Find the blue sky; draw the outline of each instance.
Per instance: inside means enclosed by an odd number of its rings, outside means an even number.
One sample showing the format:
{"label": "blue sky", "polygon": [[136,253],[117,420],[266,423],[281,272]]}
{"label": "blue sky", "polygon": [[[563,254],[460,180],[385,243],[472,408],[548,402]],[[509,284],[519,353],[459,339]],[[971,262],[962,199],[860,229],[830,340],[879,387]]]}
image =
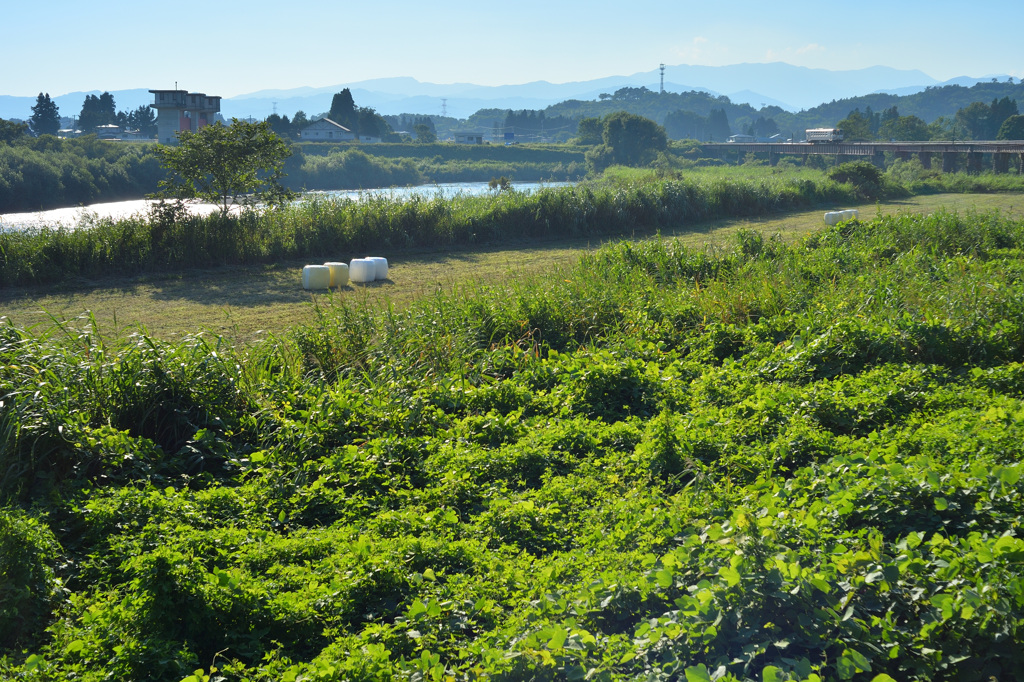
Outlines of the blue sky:
{"label": "blue sky", "polygon": [[654,70],[659,63],[709,65],[782,61],[801,66],[841,70],[879,65],[920,70],[939,81],[958,76],[1005,74],[1024,78],[1024,49],[1017,35],[1024,24],[1024,2],[1003,0],[973,2],[881,0],[838,3],[733,0],[729,2],[605,1],[419,2],[268,2],[264,0],[161,3],[56,1],[46,3],[10,2],[0,14],[7,65],[0,73],[0,94],[30,96],[44,90],[52,95],[76,91],[179,87],[228,97],[259,90],[352,83],[374,78],[406,76],[433,83],[517,84],[540,80],[559,83]]}

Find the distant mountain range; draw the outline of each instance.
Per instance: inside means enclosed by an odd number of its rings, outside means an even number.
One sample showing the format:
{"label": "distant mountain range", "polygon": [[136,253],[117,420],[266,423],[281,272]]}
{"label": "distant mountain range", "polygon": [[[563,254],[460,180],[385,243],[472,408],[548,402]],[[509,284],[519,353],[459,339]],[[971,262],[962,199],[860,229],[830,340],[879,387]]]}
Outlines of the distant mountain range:
{"label": "distant mountain range", "polygon": [[[595,100],[622,87],[646,87],[657,92],[660,86],[660,74],[657,69],[647,72],[560,84],[539,81],[517,85],[483,86],[467,83],[444,84],[426,83],[408,77],[384,78],[315,88],[307,87],[279,90],[263,90],[222,100],[222,114],[227,117],[262,119],[274,112],[290,116],[301,109],[310,117],[329,110],[333,95],[348,86],[357,105],[372,107],[382,114],[402,114],[441,115],[464,119],[481,109],[541,109],[568,100]],[[879,66],[856,70],[836,71],[795,66],[781,63],[749,63],[718,67],[681,65],[665,67],[665,90],[672,92],[702,91],[716,96],[725,95],[736,104],[749,104],[756,109],[771,105],[793,112],[810,108],[834,100],[881,92],[902,95],[914,94],[930,87],[952,84],[968,86],[994,78],[1005,81],[1008,76],[960,77],[942,83],[917,70],[901,70]],[[28,119],[36,98],[0,95],[0,118]],[[152,96],[146,88],[112,91],[119,110],[131,110],[151,102]],[[65,117],[78,113],[86,96],[100,91],[51,95]]]}

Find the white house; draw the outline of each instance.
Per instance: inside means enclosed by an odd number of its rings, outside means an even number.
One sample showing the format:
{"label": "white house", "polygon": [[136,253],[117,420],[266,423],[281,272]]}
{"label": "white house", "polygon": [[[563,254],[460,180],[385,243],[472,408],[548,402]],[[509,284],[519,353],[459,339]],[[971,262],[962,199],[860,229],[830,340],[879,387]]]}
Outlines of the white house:
{"label": "white house", "polygon": [[480,133],[470,132],[454,132],[454,139],[456,144],[474,144],[481,145],[484,141],[484,135]]}
{"label": "white house", "polygon": [[300,139],[314,141],[351,141],[355,139],[355,135],[350,130],[328,118],[323,118],[314,122],[302,130],[300,134]]}

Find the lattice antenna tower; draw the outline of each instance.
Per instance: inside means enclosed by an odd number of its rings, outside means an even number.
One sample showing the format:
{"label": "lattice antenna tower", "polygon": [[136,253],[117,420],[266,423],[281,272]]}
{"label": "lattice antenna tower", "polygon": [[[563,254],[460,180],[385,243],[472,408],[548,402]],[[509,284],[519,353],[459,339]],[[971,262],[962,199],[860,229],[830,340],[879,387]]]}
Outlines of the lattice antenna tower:
{"label": "lattice antenna tower", "polygon": [[447,116],[446,106],[447,98],[441,98],[442,100],[442,105],[441,114],[443,117]]}
{"label": "lattice antenna tower", "polygon": [[272,102],[273,108],[273,114],[276,115],[277,113],[277,102],[275,101]]}
{"label": "lattice antenna tower", "polygon": [[664,77],[666,65],[662,63],[659,68],[660,72],[660,91],[663,95],[665,91],[664,84]]}

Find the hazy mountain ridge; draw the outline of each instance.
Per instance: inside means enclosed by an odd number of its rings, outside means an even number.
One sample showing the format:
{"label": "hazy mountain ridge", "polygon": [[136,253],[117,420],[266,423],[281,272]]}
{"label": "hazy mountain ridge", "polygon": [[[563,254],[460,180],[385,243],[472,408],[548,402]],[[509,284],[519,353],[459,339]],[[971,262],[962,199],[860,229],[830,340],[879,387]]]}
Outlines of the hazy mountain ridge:
{"label": "hazy mountain ridge", "polygon": [[[333,94],[348,86],[357,104],[374,108],[381,114],[403,114],[440,115],[443,111],[450,117],[465,119],[480,109],[543,109],[568,101],[595,101],[603,93],[610,94],[623,87],[646,87],[655,92],[659,90],[661,73],[656,69],[646,72],[558,84],[543,81],[499,86],[482,86],[469,83],[439,84],[419,81],[410,77],[383,78],[328,86],[262,90],[221,100],[224,117],[265,117],[275,112],[290,116],[302,109],[309,117],[329,110]],[[960,77],[942,84],[921,71],[894,69],[880,66],[844,71],[806,68],[778,62],[765,64],[740,64],[718,67],[683,65],[665,67],[665,90],[673,93],[704,92],[716,98],[724,93],[734,105],[750,104],[756,110],[765,105],[795,113],[874,94],[913,96],[933,87],[949,84],[967,85],[987,81],[991,78]],[[0,117],[28,119],[36,98],[0,95]],[[147,88],[112,91],[119,110],[129,111],[153,101]],[[100,91],[66,93],[53,97],[63,116],[77,115],[86,96]]]}

